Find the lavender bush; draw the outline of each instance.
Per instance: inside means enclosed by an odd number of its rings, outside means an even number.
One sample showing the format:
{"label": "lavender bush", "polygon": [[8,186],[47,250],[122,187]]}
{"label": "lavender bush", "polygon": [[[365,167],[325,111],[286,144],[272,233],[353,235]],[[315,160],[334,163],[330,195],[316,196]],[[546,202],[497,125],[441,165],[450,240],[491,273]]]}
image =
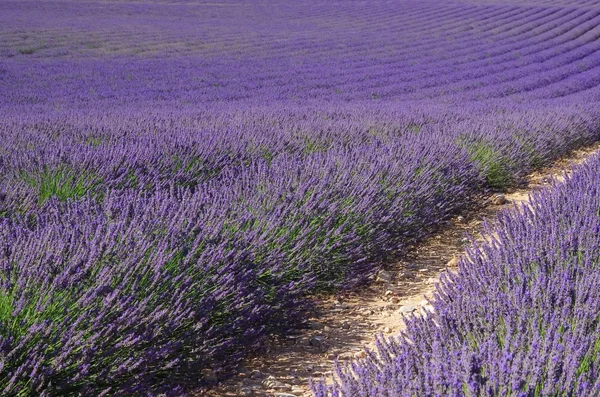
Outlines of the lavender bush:
{"label": "lavender bush", "polygon": [[407,318],[407,329],[400,336],[378,340],[377,349],[362,360],[337,368],[335,384],[328,386],[323,383],[314,385],[315,396],[432,396],[436,395],[469,396],[536,396],[559,395],[594,396],[600,394],[600,327],[598,320],[600,297],[597,286],[600,275],[600,156],[596,156],[563,183],[534,195],[530,205],[520,210],[501,213],[495,226],[487,225],[486,236],[487,242],[473,243],[466,258],[460,260],[458,274],[446,273],[436,290],[433,302],[434,312],[425,317]]}
{"label": "lavender bush", "polygon": [[256,350],[269,333],[284,332],[301,322],[313,292],[355,286],[366,281],[386,256],[401,252],[487,190],[515,184],[530,170],[600,137],[599,33],[600,9],[597,0],[582,1],[574,6],[543,0],[497,5],[481,1],[321,2],[267,3],[133,0],[98,2],[0,1],[0,339],[0,393],[6,395],[102,395],[179,394],[203,382],[199,374],[208,367],[222,377],[248,352]]}

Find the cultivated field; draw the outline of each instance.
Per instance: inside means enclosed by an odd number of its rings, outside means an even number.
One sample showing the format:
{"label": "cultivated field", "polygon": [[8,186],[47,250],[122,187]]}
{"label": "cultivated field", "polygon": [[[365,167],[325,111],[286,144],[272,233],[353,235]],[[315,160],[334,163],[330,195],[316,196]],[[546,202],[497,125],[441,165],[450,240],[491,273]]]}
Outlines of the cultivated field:
{"label": "cultivated field", "polygon": [[[228,377],[246,355],[259,352],[268,335],[287,333],[303,325],[315,297],[367,284],[384,261],[397,257],[460,211],[470,208],[484,193],[518,185],[528,172],[600,138],[600,0],[533,0],[267,1],[73,0],[0,0],[0,396],[184,395]],[[502,217],[497,247],[471,248],[471,261],[462,261],[459,275],[446,279],[437,293],[436,315],[409,323],[406,340],[380,343],[384,358],[373,356],[341,372],[338,386],[315,385],[316,396],[491,395],[599,395],[600,338],[595,283],[598,274],[598,160],[594,160],[563,186],[534,199],[534,212]]]}

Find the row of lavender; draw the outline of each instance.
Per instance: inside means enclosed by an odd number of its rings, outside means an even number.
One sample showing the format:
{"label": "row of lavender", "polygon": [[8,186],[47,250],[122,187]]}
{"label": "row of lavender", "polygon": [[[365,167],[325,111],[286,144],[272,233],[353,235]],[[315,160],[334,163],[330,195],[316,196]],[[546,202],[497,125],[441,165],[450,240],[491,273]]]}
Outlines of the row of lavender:
{"label": "row of lavender", "polygon": [[600,281],[600,157],[596,155],[564,182],[534,195],[530,205],[519,211],[508,211],[501,213],[495,226],[486,226],[487,242],[473,244],[468,251],[468,256],[460,261],[458,274],[446,273],[435,291],[433,302],[434,312],[425,317],[408,318],[406,331],[397,337],[377,339],[377,348],[364,359],[348,365],[337,367],[335,384],[328,386],[324,383],[314,385],[315,397],[332,396],[537,396],[558,395],[595,396],[600,393],[600,291],[597,286]]}
{"label": "row of lavender", "polygon": [[169,4],[151,1],[141,5],[112,1],[111,5],[73,2],[36,1],[4,2],[0,4],[0,30],[5,38],[0,44],[0,56],[7,60],[0,67],[0,80],[5,86],[2,105],[42,105],[67,108],[87,106],[112,108],[135,103],[150,107],[162,103],[188,104],[241,101],[259,104],[293,101],[341,102],[345,101],[442,98],[446,101],[514,97],[520,100],[586,95],[599,83],[600,57],[600,6],[585,1],[572,6],[496,5],[482,6],[470,1],[458,2],[404,1],[397,4],[348,2],[303,2],[251,5],[233,1],[221,6],[206,4]]}
{"label": "row of lavender", "polygon": [[467,204],[485,188],[507,186],[530,169],[600,137],[596,40],[600,15],[594,7],[569,8],[476,6],[471,4],[408,1],[399,3],[321,2],[271,3],[250,7],[244,2],[118,2],[89,3],[37,1],[0,2],[3,35],[0,72],[0,383],[2,395],[108,395],[179,394],[198,381],[202,368],[224,374],[247,352],[256,350],[266,335],[296,326],[310,302],[307,296],[319,289],[355,285],[366,280],[386,254],[401,251]]}
{"label": "row of lavender", "polygon": [[[388,150],[388,156],[396,156],[396,162],[420,170],[429,167],[436,169],[438,162],[428,158],[442,152],[441,158],[458,158],[477,167],[459,183],[479,184],[478,178],[482,176],[491,187],[502,188],[540,163],[596,138],[599,121],[595,103],[578,103],[571,98],[561,100],[539,101],[532,105],[498,102],[482,104],[467,102],[461,107],[443,105],[430,102],[301,106],[286,104],[261,108],[235,106],[191,106],[174,111],[168,107],[158,107],[151,110],[124,107],[118,110],[46,111],[40,114],[6,112],[0,125],[3,143],[0,147],[3,194],[0,204],[0,214],[5,214],[11,209],[20,212],[34,210],[49,197],[56,196],[60,199],[76,198],[89,194],[100,197],[106,190],[139,189],[147,192],[173,186],[194,189],[205,184],[233,186],[240,177],[252,179],[260,176],[263,168],[276,169],[299,178],[306,178],[312,163],[325,176],[338,169],[368,168],[381,175],[377,181],[384,188],[390,183],[407,181],[394,180],[383,165],[387,161],[370,159]],[[419,165],[409,166],[412,157]]]}
{"label": "row of lavender", "polygon": [[[8,143],[2,150],[0,193],[0,283],[1,386],[4,394],[131,393],[170,391],[174,384],[184,387],[197,383],[199,370],[210,367],[220,373],[258,345],[266,335],[296,326],[308,302],[305,297],[317,288],[349,286],[366,280],[386,252],[400,251],[461,208],[487,183],[504,185],[534,167],[575,146],[597,139],[600,122],[594,108],[561,105],[549,111],[516,109],[504,115],[472,111],[470,116],[445,109],[439,115],[430,110],[427,121],[415,122],[415,112],[386,114],[394,123],[386,124],[383,117],[372,116],[382,124],[365,128],[366,113],[357,120],[347,120],[346,133],[323,127],[327,123],[316,110],[307,133],[289,133],[290,127],[255,140],[245,136],[186,133],[184,127],[193,117],[155,131],[162,123],[147,117],[130,119],[141,127],[133,134],[119,137],[110,127],[129,129],[127,118],[102,123],[103,117],[54,118],[45,126],[37,117],[12,119],[2,133]],[[245,111],[243,122],[274,119],[260,112],[252,115]]]}

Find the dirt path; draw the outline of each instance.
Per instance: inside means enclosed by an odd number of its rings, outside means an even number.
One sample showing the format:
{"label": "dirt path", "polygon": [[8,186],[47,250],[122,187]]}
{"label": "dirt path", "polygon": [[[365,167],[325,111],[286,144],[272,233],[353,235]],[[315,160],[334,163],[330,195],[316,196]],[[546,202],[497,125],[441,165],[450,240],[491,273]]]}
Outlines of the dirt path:
{"label": "dirt path", "polygon": [[232,396],[281,397],[310,396],[309,379],[329,375],[335,358],[341,361],[363,356],[365,346],[372,346],[375,335],[396,333],[403,328],[403,314],[422,311],[426,307],[430,307],[427,301],[442,271],[455,269],[457,259],[463,252],[467,234],[478,236],[483,218],[491,219],[498,211],[528,200],[529,193],[549,183],[552,177],[559,177],[574,165],[582,162],[593,153],[600,151],[600,143],[574,152],[550,166],[530,175],[525,188],[508,191],[503,195],[493,195],[487,199],[484,207],[476,212],[457,217],[438,233],[414,247],[409,255],[401,261],[388,265],[371,285],[360,290],[341,296],[327,298],[319,303],[315,317],[310,320],[310,329],[300,331],[283,339],[272,339],[267,344],[267,354],[249,359],[239,369],[239,373],[213,390],[198,395],[202,396]]}

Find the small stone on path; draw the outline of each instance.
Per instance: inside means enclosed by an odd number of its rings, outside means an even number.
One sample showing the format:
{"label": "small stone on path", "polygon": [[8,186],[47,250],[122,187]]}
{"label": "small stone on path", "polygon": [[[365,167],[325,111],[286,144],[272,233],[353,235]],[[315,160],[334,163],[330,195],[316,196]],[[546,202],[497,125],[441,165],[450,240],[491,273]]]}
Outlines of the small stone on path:
{"label": "small stone on path", "polygon": [[254,395],[254,393],[252,389],[245,387],[246,388],[241,388],[238,394],[240,396],[246,397],[250,397]]}
{"label": "small stone on path", "polygon": [[404,314],[406,313],[410,313],[416,310],[416,308],[412,305],[404,305],[400,307],[399,311]]}
{"label": "small stone on path", "polygon": [[456,256],[452,256],[454,257],[449,261],[447,262],[446,266],[449,267],[456,267],[458,265],[458,261],[459,261],[457,257]]}
{"label": "small stone on path", "polygon": [[310,339],[310,345],[316,347],[322,347],[324,343],[324,337],[322,336],[315,336]]}
{"label": "small stone on path", "polygon": [[323,329],[323,324],[316,322],[310,322],[309,325],[310,328],[313,329],[318,330]]}
{"label": "small stone on path", "polygon": [[264,376],[261,371],[257,370],[253,370],[251,373],[250,377],[253,379],[259,379],[264,377]]}
{"label": "small stone on path", "polygon": [[507,203],[507,200],[504,194],[497,194],[493,196],[492,200],[491,200],[494,205],[503,205]]}
{"label": "small stone on path", "polygon": [[377,276],[377,281],[379,282],[388,283],[392,281],[393,276],[391,272],[384,270],[380,270]]}

